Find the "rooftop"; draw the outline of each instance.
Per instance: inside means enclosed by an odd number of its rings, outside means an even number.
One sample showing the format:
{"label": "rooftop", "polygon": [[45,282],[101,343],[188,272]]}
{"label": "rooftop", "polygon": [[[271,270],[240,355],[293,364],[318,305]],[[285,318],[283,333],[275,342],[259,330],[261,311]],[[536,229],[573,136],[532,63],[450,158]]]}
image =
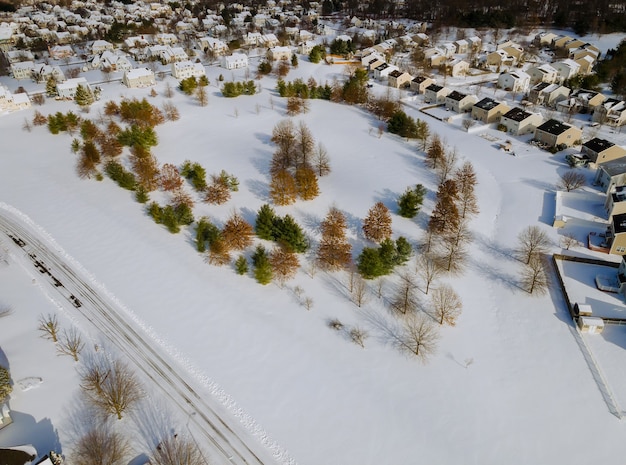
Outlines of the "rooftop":
{"label": "rooftop", "polygon": [[492,109],[500,105],[500,102],[498,102],[488,97],[486,97],[481,100],[474,105],[476,107],[487,111]]}
{"label": "rooftop", "polygon": [[503,117],[510,119],[514,121],[520,122],[531,116],[531,113],[529,113],[525,111],[520,108],[513,108],[503,115]]}
{"label": "rooftop", "polygon": [[445,97],[456,101],[460,101],[467,97],[467,95],[457,91],[453,91]]}
{"label": "rooftop", "polygon": [[434,83],[430,85],[425,89],[434,92],[438,92],[442,90],[443,88],[444,87]]}
{"label": "rooftop", "polygon": [[606,172],[609,176],[613,176],[620,175],[626,173],[626,157],[621,157],[606,162],[601,165],[601,169]]}
{"label": "rooftop", "polygon": [[553,119],[551,119],[540,125],[537,129],[538,130],[549,133],[555,135],[559,135],[571,128],[572,126]]}
{"label": "rooftop", "polygon": [[599,153],[615,145],[614,143],[607,140],[598,138],[596,137],[586,142],[582,145],[591,151],[596,152],[594,153]]}

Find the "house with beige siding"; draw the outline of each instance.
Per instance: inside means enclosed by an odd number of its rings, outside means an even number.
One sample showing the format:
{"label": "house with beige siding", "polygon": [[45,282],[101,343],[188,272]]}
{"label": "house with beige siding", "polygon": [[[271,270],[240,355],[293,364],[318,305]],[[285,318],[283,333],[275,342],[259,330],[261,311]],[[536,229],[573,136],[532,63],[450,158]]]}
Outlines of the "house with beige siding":
{"label": "house with beige siding", "polygon": [[424,76],[416,76],[411,80],[410,85],[410,89],[415,92],[419,94],[424,94],[426,88],[430,85],[435,83],[434,79]]}
{"label": "house with beige siding", "polygon": [[292,55],[292,51],[290,47],[286,46],[276,46],[268,49],[267,56],[270,61],[291,60]]}
{"label": "house with beige siding", "polygon": [[498,87],[508,91],[515,92],[524,92],[528,91],[529,86],[530,82],[530,76],[526,72],[519,70],[514,71],[506,72],[501,73],[498,78]]}
{"label": "house with beige siding", "polygon": [[626,185],[626,157],[616,158],[598,165],[594,179],[594,185],[600,186],[605,193],[611,191],[615,186],[622,185]]}
{"label": "house with beige siding", "polygon": [[461,113],[471,111],[471,109],[478,99],[475,95],[471,95],[465,94],[457,91],[453,91],[446,95],[444,102],[446,108],[456,112]]}
{"label": "house with beige siding", "polygon": [[388,76],[388,85],[391,87],[398,88],[409,87],[412,77],[409,73],[398,71],[400,70],[393,70]]}
{"label": "house with beige siding", "polygon": [[551,148],[570,147],[579,142],[582,137],[582,130],[575,126],[552,119],[550,119],[536,128],[534,132],[534,139]]}
{"label": "house with beige siding", "polygon": [[31,79],[33,76],[33,72],[35,65],[33,61],[25,61],[21,62],[13,63],[10,66],[11,72],[14,78],[18,80],[27,79]]}
{"label": "house with beige siding", "polygon": [[8,113],[21,110],[26,109],[31,107],[31,103],[27,93],[22,93],[12,94],[6,86],[0,84],[0,114],[4,113]]}
{"label": "house with beige siding", "polygon": [[129,70],[124,73],[122,81],[128,88],[139,88],[152,86],[156,85],[154,73],[150,69],[146,68],[137,68],[135,69]]}
{"label": "house with beige siding", "polygon": [[531,85],[541,82],[546,82],[551,84],[557,82],[558,77],[558,73],[555,68],[548,64],[541,64],[543,65],[529,67],[526,71],[530,77],[530,81]]}
{"label": "house with beige siding", "polygon": [[553,107],[561,101],[567,99],[571,91],[569,88],[556,84],[550,84],[546,82],[541,82],[537,84],[530,90],[528,100],[537,105],[544,105],[548,107]]}
{"label": "house with beige siding", "polygon": [[503,103],[494,100],[490,98],[486,97],[473,105],[471,111],[471,117],[486,124],[494,123],[499,121],[501,116],[511,109]]}
{"label": "house with beige siding", "polygon": [[592,116],[592,121],[616,127],[626,124],[626,101],[610,98],[599,105],[596,108]]}
{"label": "house with beige siding", "polygon": [[582,144],[581,149],[581,155],[597,165],[605,163],[626,156],[626,149],[607,140],[596,137]]}
{"label": "house with beige siding", "polygon": [[434,83],[426,87],[424,94],[424,101],[427,103],[432,103],[441,104],[445,103],[445,97],[453,91],[443,86],[438,85]]}
{"label": "house with beige siding", "polygon": [[543,119],[541,114],[527,112],[518,107],[508,110],[508,112],[501,116],[500,120],[500,124],[506,127],[507,132],[516,135],[522,135],[534,132],[535,128],[541,124]]}
{"label": "house with beige siding", "polygon": [[621,185],[619,186],[615,186],[615,188],[608,192],[606,198],[604,208],[607,215],[608,220],[612,221],[613,216],[617,215],[626,214],[626,186]]}
{"label": "house with beige siding", "polygon": [[610,245],[609,254],[626,255],[626,212],[621,214],[615,214],[612,218],[606,233],[606,240]]}

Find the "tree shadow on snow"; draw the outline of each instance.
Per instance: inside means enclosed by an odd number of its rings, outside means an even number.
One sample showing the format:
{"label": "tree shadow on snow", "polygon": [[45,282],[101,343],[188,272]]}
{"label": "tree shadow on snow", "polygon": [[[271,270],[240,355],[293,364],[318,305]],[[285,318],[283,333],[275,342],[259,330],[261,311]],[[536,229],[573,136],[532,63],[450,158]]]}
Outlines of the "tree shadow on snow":
{"label": "tree shadow on snow", "polygon": [[259,180],[255,179],[247,179],[245,183],[250,192],[254,195],[259,199],[265,202],[267,202],[269,198],[269,184]]}
{"label": "tree shadow on snow", "polygon": [[265,157],[263,156],[266,152],[258,150],[257,149],[257,153],[262,156],[255,157],[250,158],[251,163],[259,173],[265,176],[270,176],[270,164],[271,156]]}
{"label": "tree shadow on snow", "polygon": [[23,412],[12,410],[10,414],[13,421],[12,425],[2,431],[0,435],[0,446],[8,447],[25,444],[32,444],[40,457],[52,450],[56,452],[62,453],[62,449],[57,430],[54,426],[49,418],[44,418],[37,422],[33,416]]}
{"label": "tree shadow on snow", "polygon": [[144,398],[128,415],[134,424],[136,436],[140,438],[143,443],[142,445],[149,451],[153,450],[163,439],[176,434],[177,429],[184,428],[178,426],[177,417],[171,414],[166,405],[151,398]]}
{"label": "tree shadow on snow", "polygon": [[394,192],[387,188],[386,188],[381,192],[376,192],[374,198],[375,202],[380,202],[384,205],[392,212],[396,212],[397,208],[397,202],[399,195],[398,193]]}

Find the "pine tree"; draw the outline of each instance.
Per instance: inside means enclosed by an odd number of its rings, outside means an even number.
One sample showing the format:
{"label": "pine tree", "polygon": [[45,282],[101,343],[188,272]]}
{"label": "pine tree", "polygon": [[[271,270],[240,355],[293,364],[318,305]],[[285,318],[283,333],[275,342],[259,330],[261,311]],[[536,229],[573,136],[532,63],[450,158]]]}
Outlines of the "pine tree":
{"label": "pine tree", "polygon": [[241,254],[235,262],[235,267],[237,274],[242,275],[244,275],[248,273],[248,262],[245,256]]}
{"label": "pine tree", "polygon": [[418,213],[423,202],[426,190],[421,184],[417,184],[413,189],[409,188],[398,198],[398,212],[402,217],[409,218],[415,217]]}
{"label": "pine tree", "polygon": [[287,215],[283,218],[276,218],[274,222],[274,229],[273,236],[279,243],[293,251],[299,253],[303,253],[308,249],[309,245],[307,238],[299,224],[289,215]]}
{"label": "pine tree", "polygon": [[320,226],[322,236],[317,254],[317,260],[319,264],[323,269],[332,270],[337,270],[348,265],[351,261],[351,246],[346,237],[346,218],[337,208],[332,207],[323,221]]}
{"label": "pine tree", "polygon": [[317,197],[320,193],[316,175],[312,168],[306,165],[301,165],[296,169],[295,178],[296,185],[298,196],[303,200],[311,200]]}
{"label": "pine tree", "polygon": [[478,205],[475,193],[475,187],[477,184],[477,178],[472,164],[468,161],[463,164],[454,174],[454,179],[458,187],[459,196],[458,197],[459,209],[461,217],[464,218],[469,215],[475,215],[479,213]]}
{"label": "pine tree", "polygon": [[295,202],[297,194],[296,182],[292,174],[284,168],[272,174],[272,177],[270,187],[270,197],[275,204],[281,206],[291,204]]}
{"label": "pine tree", "polygon": [[236,250],[240,250],[244,249],[252,244],[252,238],[254,234],[254,231],[251,225],[245,221],[243,217],[238,212],[233,212],[233,213],[224,225],[222,232],[222,236],[226,245],[229,250],[235,249]]}
{"label": "pine tree", "polygon": [[357,268],[360,274],[366,279],[373,279],[388,274],[387,268],[383,262],[377,248],[373,248],[365,247],[357,259]]}
{"label": "pine tree", "polygon": [[57,90],[57,83],[55,78],[51,76],[47,79],[46,84],[46,89],[45,89],[47,97],[55,97],[58,95]]}
{"label": "pine tree", "polygon": [[85,107],[90,105],[94,102],[94,98],[93,94],[90,89],[86,86],[79,84],[77,87],[74,99],[77,105]]}
{"label": "pine tree", "polygon": [[254,267],[254,271],[255,279],[261,284],[265,285],[270,283],[273,277],[273,272],[271,264],[267,253],[265,249],[262,245],[258,245],[255,250],[252,259]]}
{"label": "pine tree", "polygon": [[362,228],[365,236],[368,240],[379,243],[383,240],[391,237],[392,231],[391,225],[392,221],[388,208],[381,202],[377,202],[369,211],[367,216],[364,220]]}
{"label": "pine tree", "polygon": [[267,204],[263,204],[260,208],[257,214],[255,225],[255,231],[258,238],[266,240],[275,240],[276,237],[275,232],[275,224],[277,217],[276,212]]}

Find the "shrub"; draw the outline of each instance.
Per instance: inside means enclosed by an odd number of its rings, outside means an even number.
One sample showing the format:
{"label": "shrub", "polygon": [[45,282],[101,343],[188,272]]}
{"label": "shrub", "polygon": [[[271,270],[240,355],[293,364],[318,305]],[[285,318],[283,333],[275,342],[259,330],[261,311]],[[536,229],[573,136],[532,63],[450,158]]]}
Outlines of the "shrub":
{"label": "shrub", "polygon": [[108,161],[105,167],[105,171],[107,175],[121,187],[125,189],[133,191],[137,188],[137,185],[135,177],[133,173],[126,170],[124,168],[121,164],[115,161]]}

